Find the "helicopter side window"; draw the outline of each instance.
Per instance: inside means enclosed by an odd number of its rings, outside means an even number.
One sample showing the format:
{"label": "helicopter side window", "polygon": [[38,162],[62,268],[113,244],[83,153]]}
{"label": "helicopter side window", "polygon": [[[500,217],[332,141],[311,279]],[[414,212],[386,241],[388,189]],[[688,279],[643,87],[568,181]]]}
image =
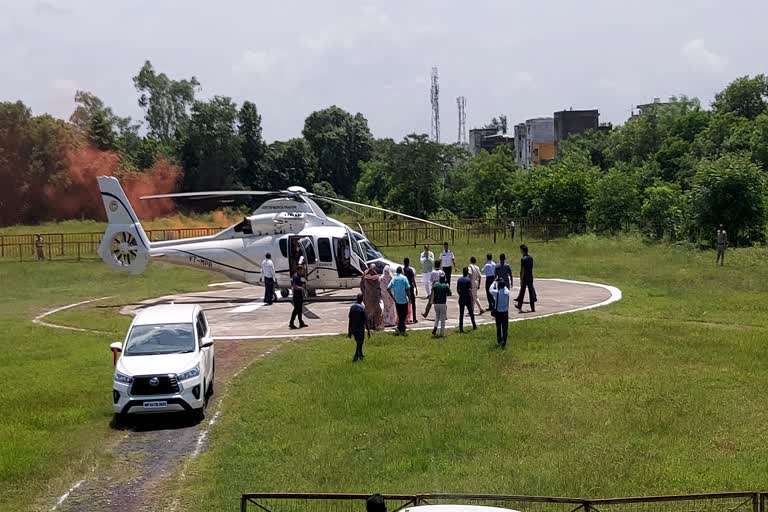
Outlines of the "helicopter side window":
{"label": "helicopter side window", "polygon": [[248,235],[253,234],[252,227],[250,222],[246,217],[241,222],[234,226],[234,231],[240,233]]}
{"label": "helicopter side window", "polygon": [[319,258],[321,262],[332,262],[333,260],[331,247],[330,242],[328,238],[318,238],[318,250]]}
{"label": "helicopter side window", "polygon": [[279,240],[279,248],[281,253],[284,258],[288,258],[287,245],[287,240],[284,238]]}

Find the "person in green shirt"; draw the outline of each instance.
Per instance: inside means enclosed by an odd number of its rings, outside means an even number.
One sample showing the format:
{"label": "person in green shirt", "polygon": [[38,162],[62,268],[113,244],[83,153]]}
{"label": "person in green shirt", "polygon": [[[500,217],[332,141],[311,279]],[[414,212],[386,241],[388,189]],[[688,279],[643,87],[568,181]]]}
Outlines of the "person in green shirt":
{"label": "person in green shirt", "polygon": [[432,292],[432,301],[435,311],[435,316],[434,327],[432,331],[433,336],[437,334],[438,323],[440,323],[440,336],[445,338],[445,325],[447,318],[447,296],[452,295],[450,288],[446,281],[447,280],[445,275],[441,275],[439,281],[433,285]]}

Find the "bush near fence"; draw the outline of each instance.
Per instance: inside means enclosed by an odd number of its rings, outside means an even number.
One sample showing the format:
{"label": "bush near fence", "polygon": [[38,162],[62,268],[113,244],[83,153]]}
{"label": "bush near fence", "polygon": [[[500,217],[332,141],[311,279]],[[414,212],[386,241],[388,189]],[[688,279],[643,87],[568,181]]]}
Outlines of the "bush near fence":
{"label": "bush near fence", "polygon": [[[475,240],[509,240],[513,235],[510,222],[482,219],[433,221],[450,227],[454,230],[415,221],[377,221],[360,224],[366,237],[379,247],[416,247],[425,243],[439,245],[446,241],[452,244],[469,243]],[[45,260],[89,260],[98,259],[97,251],[104,233],[89,232],[85,233],[43,233]],[[522,243],[533,243],[586,232],[588,228],[585,224],[565,223],[543,223],[535,219],[524,219],[516,223],[514,238]],[[29,261],[37,260],[34,234],[19,235],[0,235],[0,260]],[[220,227],[189,228],[146,230],[151,241],[162,241],[213,235],[226,228]]]}

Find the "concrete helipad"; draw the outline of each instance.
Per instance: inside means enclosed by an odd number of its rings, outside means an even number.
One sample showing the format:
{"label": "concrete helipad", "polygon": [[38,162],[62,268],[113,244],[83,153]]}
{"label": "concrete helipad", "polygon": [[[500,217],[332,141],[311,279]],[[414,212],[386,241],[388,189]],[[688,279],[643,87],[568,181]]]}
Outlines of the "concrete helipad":
{"label": "concrete helipad", "polygon": [[[261,339],[332,335],[346,332],[348,309],[356,294],[356,290],[342,290],[322,292],[305,302],[304,317],[308,327],[298,330],[289,330],[288,323],[292,309],[291,297],[279,299],[277,303],[268,306],[262,302],[264,288],[237,283],[213,287],[206,291],[160,297],[125,307],[121,312],[132,315],[139,309],[156,304],[177,303],[198,303],[205,311],[215,339]],[[535,312],[530,312],[528,304],[523,306],[523,313],[513,309],[510,313],[510,322],[578,311],[605,305],[621,299],[621,292],[615,287],[600,284],[554,279],[538,279],[535,284],[538,296]],[[434,309],[426,320],[421,316],[426,302],[417,297],[418,323],[408,327],[419,329],[431,329],[434,321]],[[458,326],[458,307],[455,294],[449,298],[447,327]],[[494,319],[487,313],[476,317],[478,323],[493,323]],[[486,307],[484,290],[480,298],[481,304]],[[512,295],[517,296],[518,288],[514,287]],[[465,327],[470,321],[467,315],[465,322]]]}

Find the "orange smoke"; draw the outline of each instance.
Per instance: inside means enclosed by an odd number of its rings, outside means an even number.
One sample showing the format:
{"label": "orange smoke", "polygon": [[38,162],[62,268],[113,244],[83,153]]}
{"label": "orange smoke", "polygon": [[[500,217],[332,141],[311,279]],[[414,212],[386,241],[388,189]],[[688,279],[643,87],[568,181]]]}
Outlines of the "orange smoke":
{"label": "orange smoke", "polygon": [[164,159],[158,159],[152,167],[143,171],[127,171],[122,168],[120,156],[116,152],[98,150],[86,144],[69,148],[66,152],[67,167],[62,176],[45,187],[45,193],[53,216],[58,219],[81,218],[89,218],[102,220],[106,218],[98,188],[96,178],[102,175],[118,177],[126,194],[139,217],[148,219],[169,214],[176,210],[172,199],[151,200],[143,201],[138,198],[144,195],[171,193],[175,191],[181,174],[180,168]]}

